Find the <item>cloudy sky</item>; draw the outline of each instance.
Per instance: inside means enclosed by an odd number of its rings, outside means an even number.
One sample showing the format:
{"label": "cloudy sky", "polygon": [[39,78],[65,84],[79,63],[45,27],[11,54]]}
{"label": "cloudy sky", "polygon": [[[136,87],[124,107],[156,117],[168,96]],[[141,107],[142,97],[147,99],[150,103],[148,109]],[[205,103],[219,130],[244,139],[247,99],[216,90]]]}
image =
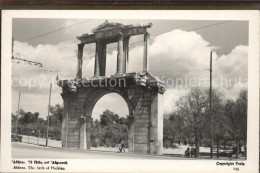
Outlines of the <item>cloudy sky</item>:
{"label": "cloudy sky", "polygon": [[[150,35],[149,59],[150,61],[150,72],[166,82],[167,89],[164,95],[164,113],[170,113],[174,107],[175,101],[184,94],[192,87],[209,87],[209,63],[210,51],[213,50],[213,83],[214,87],[222,91],[227,99],[235,99],[241,89],[247,88],[248,55],[248,22],[242,21],[215,21],[167,20],[109,20],[109,22],[117,22],[125,24],[153,23],[153,27],[149,29]],[[75,37],[86,33],[90,34],[92,29],[103,23],[106,20],[101,20],[51,19],[20,19],[13,19],[14,56],[36,61],[43,63],[43,68],[13,61],[12,65],[12,77],[13,81],[12,90],[12,112],[17,111],[18,97],[18,92],[21,91],[21,108],[26,111],[39,112],[41,117],[45,118],[47,115],[48,95],[50,82],[55,80],[58,73],[60,79],[75,78],[77,63],[77,45],[78,41]],[[122,116],[128,115],[128,109],[124,100],[118,94],[109,94],[102,97],[97,103],[93,112],[93,118],[98,118],[101,113],[107,108]],[[129,67],[129,72],[138,72],[142,71],[143,41],[143,36],[136,36],[130,38]],[[84,47],[83,77],[92,77],[94,72],[94,55],[95,45],[91,44]],[[116,44],[112,44],[108,46],[107,57],[107,68],[106,73],[108,76],[116,73]],[[55,84],[53,86],[51,104],[64,104],[60,95],[62,89]]]}

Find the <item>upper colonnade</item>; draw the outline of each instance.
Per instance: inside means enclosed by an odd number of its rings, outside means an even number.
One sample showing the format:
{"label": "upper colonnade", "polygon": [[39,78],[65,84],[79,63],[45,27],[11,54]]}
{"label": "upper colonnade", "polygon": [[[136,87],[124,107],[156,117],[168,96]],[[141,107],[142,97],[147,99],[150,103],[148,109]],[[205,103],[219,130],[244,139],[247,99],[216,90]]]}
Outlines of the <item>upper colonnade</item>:
{"label": "upper colonnade", "polygon": [[125,25],[118,23],[111,23],[106,21],[100,25],[96,28],[92,30],[93,34],[83,34],[82,36],[76,37],[82,42],[78,46],[78,65],[76,78],[82,78],[83,53],[83,49],[86,44],[96,43],[95,58],[95,63],[94,74],[93,78],[99,78],[106,75],[106,52],[107,44],[113,43],[117,42],[117,51],[118,49],[117,58],[117,67],[115,77],[119,76],[123,76],[127,73],[128,69],[129,55],[129,40],[131,36],[139,35],[144,34],[144,42],[143,65],[143,72],[148,72],[149,63],[148,60],[149,35],[146,28],[150,28],[152,25],[151,23],[143,25],[144,24],[136,25]]}

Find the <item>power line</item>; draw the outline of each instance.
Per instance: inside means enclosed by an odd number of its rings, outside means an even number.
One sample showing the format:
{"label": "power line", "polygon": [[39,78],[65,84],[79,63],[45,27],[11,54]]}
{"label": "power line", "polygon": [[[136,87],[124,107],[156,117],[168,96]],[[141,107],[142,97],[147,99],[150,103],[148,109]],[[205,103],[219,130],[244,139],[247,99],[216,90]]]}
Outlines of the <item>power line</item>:
{"label": "power line", "polygon": [[[188,30],[185,31],[193,31],[206,28],[218,25],[228,23],[233,21],[231,20],[229,21],[227,21],[213,24],[199,27],[197,28],[195,28]],[[154,36],[156,37],[151,37],[150,40],[152,39],[159,38],[171,35],[175,35],[177,33],[173,33],[173,34],[164,35]],[[143,42],[144,41],[136,41],[138,42],[134,42],[128,45],[131,45]]]}
{"label": "power line", "polygon": [[[20,63],[19,61],[22,61],[25,63],[29,64],[30,65],[34,65],[42,68],[44,70],[42,71],[49,72],[56,72],[53,70],[47,69],[43,67],[42,63],[36,61],[29,57],[22,54],[18,52],[16,52],[18,57],[13,56],[12,59],[13,60],[18,60],[18,61],[18,62],[13,61],[13,63],[19,64]],[[25,58],[20,58],[19,54],[20,55],[21,55],[29,59],[30,59],[32,60],[23,59]]]}
{"label": "power line", "polygon": [[[189,32],[192,31],[202,29],[214,26],[223,24],[228,23],[233,21],[231,20],[229,21],[227,21],[213,24],[199,27],[188,30],[185,30]],[[150,38],[150,40],[157,38],[159,38],[171,35],[175,35],[177,33],[172,33],[174,34],[161,35],[153,37]],[[138,41],[130,43],[129,45],[133,45],[136,44],[141,43],[144,41],[142,40],[140,41]],[[117,47],[112,48],[108,49],[108,52],[112,51],[117,49]]]}
{"label": "power line", "polygon": [[35,60],[19,52],[13,51],[14,52],[19,55],[25,56],[24,57],[29,59],[33,61],[35,61]]}
{"label": "power line", "polygon": [[[73,26],[88,22],[89,21],[94,20],[92,19],[87,19],[89,20],[85,20],[81,22],[70,25],[66,27],[60,28],[59,29],[48,32],[34,37],[21,41],[21,42],[25,42],[38,38],[51,34],[65,29]],[[17,43],[15,44],[19,44],[21,43]]]}
{"label": "power line", "polygon": [[34,65],[37,66],[42,67],[42,64],[39,62],[27,60],[19,57],[12,57],[12,60],[15,60],[22,61],[30,65]]}

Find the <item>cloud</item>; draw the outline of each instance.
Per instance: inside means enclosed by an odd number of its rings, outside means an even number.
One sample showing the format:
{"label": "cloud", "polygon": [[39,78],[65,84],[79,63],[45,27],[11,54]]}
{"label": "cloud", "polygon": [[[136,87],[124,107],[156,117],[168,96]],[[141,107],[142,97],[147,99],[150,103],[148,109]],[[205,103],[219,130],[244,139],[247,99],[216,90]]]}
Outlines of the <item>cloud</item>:
{"label": "cloud", "polygon": [[222,75],[226,78],[230,78],[237,79],[240,77],[247,78],[248,74],[248,46],[239,45],[232,50],[230,54],[220,56],[216,62],[214,66],[214,73],[217,75]]}
{"label": "cloud", "polygon": [[185,95],[189,90],[187,89],[182,89],[168,88],[165,92],[163,96],[163,105],[164,114],[166,114],[170,113],[174,110],[176,101],[181,97]]}
{"label": "cloud", "polygon": [[[97,119],[99,119],[101,114],[107,109],[108,109],[119,115],[119,117],[127,117],[125,116],[129,115],[129,111],[128,106],[124,99],[119,94],[115,93],[109,93],[111,94],[107,94],[100,98],[94,107],[92,114],[92,118]],[[120,108],[120,109],[117,108],[121,107]]]}
{"label": "cloud", "polygon": [[[46,92],[49,87],[49,82],[54,81],[58,73],[61,78],[67,79],[68,78],[75,78],[76,73],[77,59],[77,44],[70,42],[62,42],[56,45],[47,44],[45,45],[39,45],[35,47],[21,42],[16,42],[17,46],[15,51],[23,54],[28,57],[25,57],[16,53],[13,56],[23,58],[30,60],[36,61],[42,63],[43,67],[36,66],[25,64],[20,61],[13,60],[16,62],[21,62],[18,64],[13,63],[13,81],[15,85],[19,84],[25,92],[33,92],[37,93]],[[85,55],[89,55],[89,52],[85,51]],[[17,86],[12,88],[17,89]]]}

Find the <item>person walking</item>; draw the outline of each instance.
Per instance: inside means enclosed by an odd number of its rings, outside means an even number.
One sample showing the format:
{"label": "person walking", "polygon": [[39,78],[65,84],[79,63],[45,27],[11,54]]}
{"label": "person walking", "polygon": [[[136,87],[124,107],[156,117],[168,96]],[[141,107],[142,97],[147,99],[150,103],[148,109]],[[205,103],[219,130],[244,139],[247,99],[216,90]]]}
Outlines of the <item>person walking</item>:
{"label": "person walking", "polygon": [[121,142],[121,152],[123,152],[124,151],[125,153],[124,144],[124,139],[122,139]]}

